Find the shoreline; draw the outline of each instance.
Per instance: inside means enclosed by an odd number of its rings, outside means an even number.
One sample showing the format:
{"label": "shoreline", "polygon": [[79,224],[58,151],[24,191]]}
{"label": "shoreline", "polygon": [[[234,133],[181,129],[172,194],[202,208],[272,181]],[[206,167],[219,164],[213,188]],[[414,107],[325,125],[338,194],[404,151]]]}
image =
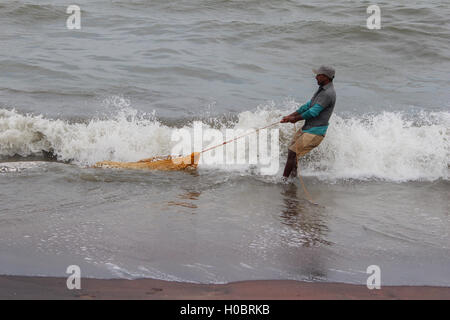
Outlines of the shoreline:
{"label": "shoreline", "polygon": [[290,280],[258,280],[235,282],[224,284],[202,284],[175,282],[153,279],[138,279],[134,280],[118,279],[103,279],[81,278],[81,290],[68,290],[66,284],[66,278],[58,277],[16,276],[9,276],[1,275],[0,280],[0,300],[19,299],[46,300],[64,299],[87,300],[122,299],[153,300],[331,300],[370,300],[374,299],[405,300],[416,300],[429,299],[450,300],[450,287],[416,286],[382,286],[380,290],[369,290],[365,285],[359,285],[340,283],[305,282]]}

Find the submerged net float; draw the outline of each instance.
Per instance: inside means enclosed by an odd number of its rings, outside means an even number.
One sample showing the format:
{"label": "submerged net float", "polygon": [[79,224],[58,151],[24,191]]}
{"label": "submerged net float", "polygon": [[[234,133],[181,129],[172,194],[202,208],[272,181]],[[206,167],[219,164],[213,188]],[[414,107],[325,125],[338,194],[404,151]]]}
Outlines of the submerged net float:
{"label": "submerged net float", "polygon": [[196,170],[200,156],[200,152],[194,152],[187,156],[177,156],[155,157],[150,158],[141,160],[136,162],[122,162],[106,161],[98,162],[92,167],[97,168],[117,168],[132,169],[155,170],[168,171],[191,170]]}

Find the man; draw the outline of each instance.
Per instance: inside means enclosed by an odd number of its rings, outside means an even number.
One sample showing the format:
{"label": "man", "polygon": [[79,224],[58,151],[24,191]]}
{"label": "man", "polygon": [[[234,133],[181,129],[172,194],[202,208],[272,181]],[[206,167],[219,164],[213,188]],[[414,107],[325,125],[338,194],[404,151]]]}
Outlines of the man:
{"label": "man", "polygon": [[301,120],[305,120],[303,127],[297,131],[289,147],[287,160],[283,175],[285,179],[289,177],[292,172],[295,177],[297,174],[297,158],[306,154],[316,147],[322,142],[329,124],[329,120],[334,108],[336,99],[336,95],[333,84],[333,80],[335,76],[335,72],[334,68],[327,66],[320,66],[318,70],[313,69],[319,88],[310,100],[293,113],[285,117],[279,122],[284,123],[295,123]]}

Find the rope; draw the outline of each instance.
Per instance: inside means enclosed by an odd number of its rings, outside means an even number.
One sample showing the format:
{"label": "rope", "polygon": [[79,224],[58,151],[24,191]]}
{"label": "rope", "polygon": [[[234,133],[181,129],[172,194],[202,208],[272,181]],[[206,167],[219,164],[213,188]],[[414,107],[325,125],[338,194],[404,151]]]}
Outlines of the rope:
{"label": "rope", "polygon": [[[306,196],[308,201],[315,205],[317,205],[319,204],[315,202],[308,191],[305,185],[302,177],[300,173],[299,166],[299,157],[297,153],[296,153],[297,171],[297,172],[301,185]],[[294,129],[295,133],[297,132],[295,122],[294,125]]]}
{"label": "rope", "polygon": [[239,139],[251,134],[256,133],[261,130],[269,128],[276,125],[280,123],[279,121],[277,122],[276,122],[261,128],[259,128],[253,131],[240,136],[233,139],[231,139],[215,146],[203,150],[199,153],[203,153],[214,149],[224,145],[230,142],[232,142]]}
{"label": "rope", "polygon": [[[214,146],[210,147],[199,152],[201,154],[205,152],[209,151],[227,144],[234,141],[251,134],[259,132],[261,130],[269,128],[274,126],[280,123],[279,121],[274,123],[273,123],[264,127],[259,128],[253,131],[247,133],[235,138],[224,142]],[[182,157],[183,155],[174,156],[170,155],[166,156],[162,156],[162,158],[169,159],[175,157]]]}

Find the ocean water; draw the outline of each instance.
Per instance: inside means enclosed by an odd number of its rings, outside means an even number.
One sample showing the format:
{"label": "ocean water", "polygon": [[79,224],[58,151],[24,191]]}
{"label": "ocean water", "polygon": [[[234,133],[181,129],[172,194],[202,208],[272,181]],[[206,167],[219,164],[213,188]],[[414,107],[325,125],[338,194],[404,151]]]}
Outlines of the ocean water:
{"label": "ocean water", "polygon": [[[366,29],[368,1],[236,1],[214,0],[170,1],[78,0],[81,11],[81,30],[66,29],[67,10],[72,1],[5,0],[0,5],[0,274],[64,276],[68,265],[80,265],[83,276],[106,278],[153,278],[191,282],[214,283],[258,279],[286,279],[366,284],[368,265],[379,265],[383,284],[450,286],[450,209],[449,205],[450,123],[450,9],[446,1],[380,1],[381,30]],[[245,132],[272,124],[308,100],[317,88],[311,69],[325,63],[336,67],[337,102],[324,143],[300,161],[300,172],[316,205],[309,202],[298,180],[283,185],[281,175],[294,126],[289,124],[276,125],[278,151],[270,160],[279,165],[273,174],[265,174],[261,164],[200,163],[196,172],[153,172],[89,168],[99,160],[134,161],[154,156],[171,154],[174,147],[173,135],[181,130],[192,133],[197,125],[210,134],[225,138],[227,130],[238,129]],[[233,158],[236,151],[250,152],[250,143],[218,149],[225,158]],[[200,150],[219,141],[205,141]]]}

